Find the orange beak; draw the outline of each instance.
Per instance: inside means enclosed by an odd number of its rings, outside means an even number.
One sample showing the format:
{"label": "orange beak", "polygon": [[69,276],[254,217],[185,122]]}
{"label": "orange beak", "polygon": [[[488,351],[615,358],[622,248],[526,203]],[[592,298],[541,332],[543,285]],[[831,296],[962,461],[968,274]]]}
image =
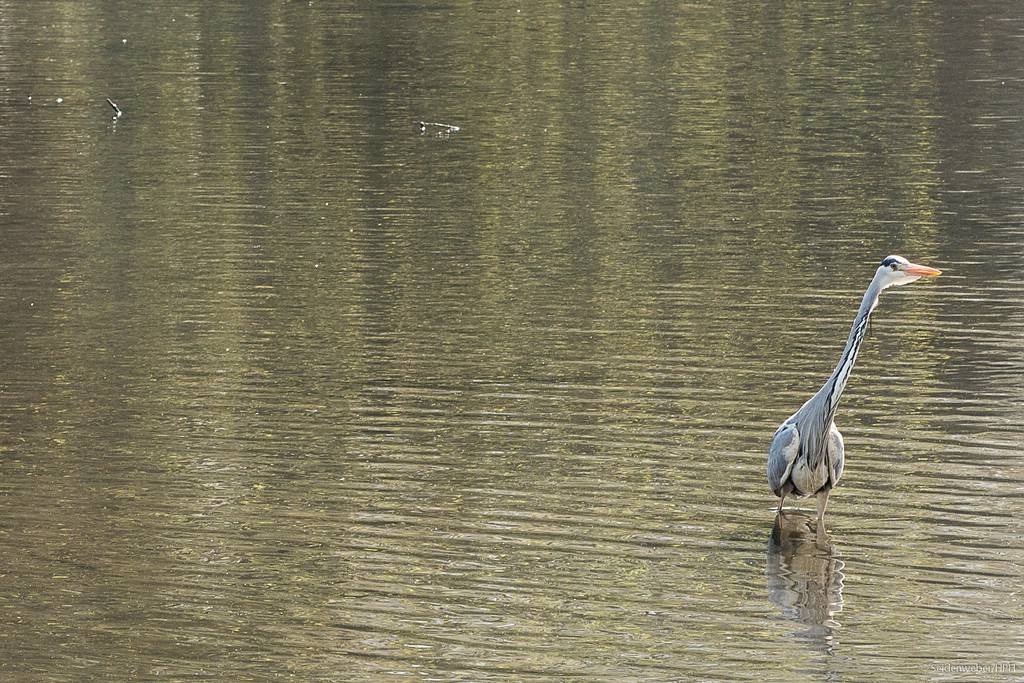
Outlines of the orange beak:
{"label": "orange beak", "polygon": [[942,273],[940,270],[926,266],[911,263],[904,267],[904,272],[914,275],[921,276],[938,276]]}

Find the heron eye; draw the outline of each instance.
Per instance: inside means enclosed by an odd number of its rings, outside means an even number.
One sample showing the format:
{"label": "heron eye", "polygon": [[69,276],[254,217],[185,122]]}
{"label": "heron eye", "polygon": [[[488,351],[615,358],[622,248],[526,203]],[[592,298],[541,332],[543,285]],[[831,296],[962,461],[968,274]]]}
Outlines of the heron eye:
{"label": "heron eye", "polygon": [[894,271],[897,270],[898,266],[897,263],[894,262],[890,264],[890,269]]}

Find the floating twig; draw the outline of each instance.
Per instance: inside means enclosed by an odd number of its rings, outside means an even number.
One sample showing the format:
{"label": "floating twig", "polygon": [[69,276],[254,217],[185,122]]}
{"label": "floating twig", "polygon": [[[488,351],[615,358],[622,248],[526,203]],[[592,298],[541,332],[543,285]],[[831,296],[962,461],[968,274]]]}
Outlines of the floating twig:
{"label": "floating twig", "polygon": [[419,121],[418,124],[420,133],[426,133],[431,128],[437,129],[437,132],[441,134],[449,134],[460,131],[460,127],[451,124],[431,122],[423,121]]}
{"label": "floating twig", "polygon": [[123,114],[122,110],[118,106],[118,105],[108,98],[106,98],[106,102],[112,107],[115,112],[111,119],[116,122]]}

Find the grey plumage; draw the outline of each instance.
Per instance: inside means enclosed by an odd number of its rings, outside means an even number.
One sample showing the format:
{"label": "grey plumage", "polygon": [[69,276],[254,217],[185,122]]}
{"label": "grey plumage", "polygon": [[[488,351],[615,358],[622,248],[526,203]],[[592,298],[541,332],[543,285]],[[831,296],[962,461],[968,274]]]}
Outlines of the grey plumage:
{"label": "grey plumage", "polygon": [[844,464],[844,441],[833,421],[843,391],[849,379],[867,330],[869,320],[882,291],[890,286],[908,284],[923,276],[936,276],[941,273],[936,269],[911,263],[902,257],[893,255],[883,260],[865,293],[839,362],[822,388],[777,429],[770,445],[767,467],[768,483],[774,494],[780,497],[779,513],[787,495],[802,498],[812,495],[816,497],[819,527],[823,529],[823,519],[829,493],[839,482]]}

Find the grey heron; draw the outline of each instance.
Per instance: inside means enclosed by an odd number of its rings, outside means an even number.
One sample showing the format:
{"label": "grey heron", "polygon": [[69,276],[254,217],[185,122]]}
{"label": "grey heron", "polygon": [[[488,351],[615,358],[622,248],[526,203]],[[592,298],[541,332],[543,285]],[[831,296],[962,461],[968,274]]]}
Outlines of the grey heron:
{"label": "grey heron", "polygon": [[778,428],[771,442],[767,464],[767,476],[771,491],[781,498],[777,514],[781,514],[786,496],[802,497],[816,496],[818,528],[823,531],[825,510],[830,491],[839,481],[844,466],[844,441],[834,421],[841,394],[845,389],[867,331],[869,319],[878,302],[881,292],[891,286],[908,284],[924,276],[937,276],[942,273],[937,269],[912,263],[900,256],[890,255],[882,261],[865,293],[840,359],[824,386]]}

